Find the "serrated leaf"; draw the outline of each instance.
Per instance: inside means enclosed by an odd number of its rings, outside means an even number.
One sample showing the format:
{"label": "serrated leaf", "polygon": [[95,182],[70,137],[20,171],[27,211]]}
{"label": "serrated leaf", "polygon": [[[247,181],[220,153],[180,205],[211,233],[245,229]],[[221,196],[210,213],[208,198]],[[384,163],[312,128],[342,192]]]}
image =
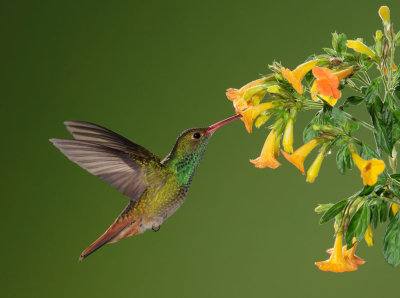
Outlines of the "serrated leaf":
{"label": "serrated leaf", "polygon": [[353,246],[352,240],[354,236],[355,237],[357,242],[358,242],[363,238],[368,227],[370,215],[369,205],[365,202],[356,212],[351,219],[348,226],[346,233],[346,239],[347,247],[350,248]]}
{"label": "serrated leaf", "polygon": [[319,223],[322,224],[323,224],[334,218],[335,216],[341,212],[346,205],[348,201],[347,200],[343,200],[335,204],[324,213],[321,218]]}
{"label": "serrated leaf", "polygon": [[392,219],[387,226],[384,234],[383,241],[383,254],[386,261],[391,265],[395,267],[400,264],[400,215],[399,217],[400,211]]}

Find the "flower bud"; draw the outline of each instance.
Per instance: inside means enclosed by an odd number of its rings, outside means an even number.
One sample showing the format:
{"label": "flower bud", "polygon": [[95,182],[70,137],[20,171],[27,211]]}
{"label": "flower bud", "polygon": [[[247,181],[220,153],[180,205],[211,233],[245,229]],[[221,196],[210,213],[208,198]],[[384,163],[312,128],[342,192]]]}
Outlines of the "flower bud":
{"label": "flower bud", "polygon": [[370,224],[369,224],[366,232],[364,236],[365,241],[369,247],[370,247],[374,245],[373,234],[372,228]]}
{"label": "flower bud", "polygon": [[310,183],[313,183],[318,175],[322,162],[324,158],[324,152],[320,152],[317,157],[314,161],[311,166],[307,172],[307,176],[306,181]]}
{"label": "flower bud", "polygon": [[389,23],[390,23],[390,11],[389,7],[385,6],[381,6],[378,11],[379,15],[380,16],[382,20],[385,25]]}
{"label": "flower bud", "polygon": [[392,203],[391,208],[393,215],[396,215],[399,209],[399,205],[395,203]]}
{"label": "flower bud", "polygon": [[293,118],[289,118],[289,119],[286,125],[283,137],[282,143],[284,150],[288,153],[293,153],[293,130],[294,122]]}

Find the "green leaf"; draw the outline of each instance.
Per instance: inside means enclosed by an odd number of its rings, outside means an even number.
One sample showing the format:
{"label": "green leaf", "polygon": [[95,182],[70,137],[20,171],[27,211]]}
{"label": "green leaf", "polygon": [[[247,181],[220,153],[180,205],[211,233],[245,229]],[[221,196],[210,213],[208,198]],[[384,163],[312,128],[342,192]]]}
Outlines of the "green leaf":
{"label": "green leaf", "polygon": [[341,212],[346,205],[348,201],[347,200],[343,200],[335,204],[326,211],[322,216],[319,223],[322,224],[323,224],[334,218],[335,216]]}
{"label": "green leaf", "polygon": [[307,124],[303,132],[303,139],[304,143],[311,141],[311,140],[319,135],[318,132],[313,129],[313,125],[318,123],[319,114],[318,114],[309,122],[311,123]]}
{"label": "green leaf", "polygon": [[358,196],[365,196],[370,194],[374,191],[375,187],[376,186],[364,186],[364,187],[358,194]]}
{"label": "green leaf", "polygon": [[400,101],[400,85],[397,85],[395,89],[394,93]]}
{"label": "green leaf", "polygon": [[336,53],[333,49],[329,48],[323,48],[323,49],[328,55],[335,56],[336,54]]}
{"label": "green leaf", "polygon": [[345,174],[345,173],[347,169],[351,169],[354,165],[353,159],[351,157],[347,144],[346,144],[339,149],[336,156],[336,160],[339,171],[341,174]]}
{"label": "green leaf", "polygon": [[345,53],[347,48],[346,46],[347,38],[345,34],[343,33],[342,33],[338,35],[337,41],[337,45],[335,50],[337,51],[338,56],[339,56],[343,53]]}
{"label": "green leaf", "polygon": [[357,242],[358,242],[363,238],[368,227],[370,216],[370,210],[368,204],[365,202],[356,212],[351,219],[346,232],[346,239],[347,247],[350,248],[353,246],[352,240],[354,236],[355,237]]}
{"label": "green leaf", "polygon": [[379,209],[378,205],[375,204],[370,206],[371,216],[370,220],[371,226],[374,229],[376,229],[378,225],[379,219]]}
{"label": "green leaf", "polygon": [[400,211],[392,219],[387,226],[384,234],[383,243],[383,254],[385,259],[388,263],[394,267],[400,264],[400,216],[399,218]]}
{"label": "green leaf", "polygon": [[378,159],[380,158],[377,152],[371,147],[368,144],[364,143],[363,143],[360,154],[361,157],[368,160],[372,158],[376,158]]}
{"label": "green leaf", "polygon": [[332,118],[335,122],[343,127],[345,122],[346,122],[346,117],[342,110],[336,107],[333,107],[331,114]]}
{"label": "green leaf", "polygon": [[374,134],[375,139],[379,149],[391,155],[394,144],[400,139],[400,112],[394,98],[391,94],[387,94],[385,98],[385,102],[382,102],[380,95],[380,90],[381,84],[379,79],[377,77],[365,91],[365,97],[368,111],[371,117],[371,119],[376,131]]}
{"label": "green leaf", "polygon": [[343,104],[343,106],[347,107],[348,106],[352,105],[354,106],[358,105],[364,101],[364,97],[356,96],[351,96],[347,98]]}
{"label": "green leaf", "polygon": [[379,214],[380,222],[382,223],[386,221],[388,216],[388,211],[389,211],[387,202],[383,201],[382,201],[381,205],[380,203]]}
{"label": "green leaf", "polygon": [[359,129],[360,124],[358,123],[360,122],[354,122],[350,125],[349,132],[350,133],[351,133]]}
{"label": "green leaf", "polygon": [[365,72],[369,70],[368,69],[373,65],[373,62],[367,62],[361,69],[361,71]]}
{"label": "green leaf", "polygon": [[380,96],[381,81],[379,77],[374,80],[371,83],[367,88],[363,88],[362,90],[365,94],[365,99],[368,105],[373,105],[378,98],[380,101],[379,94]]}
{"label": "green leaf", "polygon": [[397,180],[395,181],[400,182],[400,174],[391,174],[390,176],[391,178]]}

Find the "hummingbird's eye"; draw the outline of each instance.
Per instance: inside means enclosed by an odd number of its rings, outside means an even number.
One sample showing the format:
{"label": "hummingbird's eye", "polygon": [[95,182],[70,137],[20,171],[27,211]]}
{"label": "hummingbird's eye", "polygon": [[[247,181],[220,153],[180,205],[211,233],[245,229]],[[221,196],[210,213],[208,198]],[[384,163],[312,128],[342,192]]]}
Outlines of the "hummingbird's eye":
{"label": "hummingbird's eye", "polygon": [[199,132],[197,132],[193,134],[192,138],[195,139],[200,139],[201,135]]}

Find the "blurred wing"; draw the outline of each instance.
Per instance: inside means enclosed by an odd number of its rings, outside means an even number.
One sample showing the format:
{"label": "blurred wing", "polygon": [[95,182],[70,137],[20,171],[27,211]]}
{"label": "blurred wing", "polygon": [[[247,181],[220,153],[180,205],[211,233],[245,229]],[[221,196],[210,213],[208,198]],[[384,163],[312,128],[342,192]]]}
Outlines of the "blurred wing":
{"label": "blurred wing", "polygon": [[80,121],[65,121],[64,123],[67,129],[72,135],[74,139],[98,144],[125,152],[134,152],[137,156],[154,160],[160,162],[160,159],[150,151],[139,145],[132,142],[126,138],[108,129],[92,123]]}
{"label": "blurred wing", "polygon": [[162,166],[159,161],[160,159],[144,148],[135,144],[111,131],[93,124],[82,122],[66,122],[67,128],[76,139],[51,139],[50,141],[65,155],[72,161],[80,166],[92,174],[100,178],[114,187],[127,196],[133,201],[136,201],[147,187],[151,183],[159,176],[158,173]]}

